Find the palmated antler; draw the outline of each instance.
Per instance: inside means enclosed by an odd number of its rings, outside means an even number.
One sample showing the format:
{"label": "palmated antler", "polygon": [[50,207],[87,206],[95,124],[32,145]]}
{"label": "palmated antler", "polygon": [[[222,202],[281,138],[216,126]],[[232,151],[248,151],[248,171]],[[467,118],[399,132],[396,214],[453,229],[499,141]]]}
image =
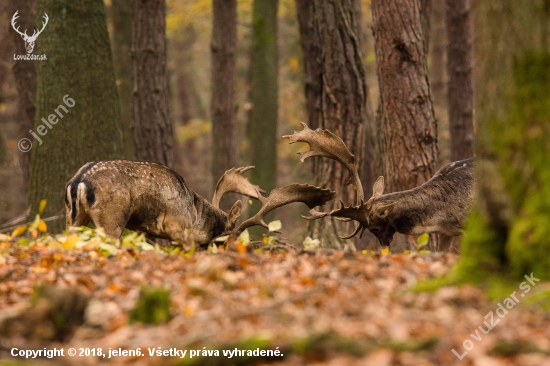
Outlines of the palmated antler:
{"label": "palmated antler", "polygon": [[261,194],[266,192],[258,186],[253,184],[246,178],[242,175],[247,171],[254,168],[254,166],[248,166],[246,167],[234,168],[228,169],[219,180],[216,187],[212,201],[212,205],[218,208],[222,196],[226,193],[233,192],[245,195],[260,200]]}
{"label": "palmated antler", "polygon": [[352,234],[343,237],[339,236],[342,239],[349,239],[355,236],[360,232],[360,237],[362,237],[364,230],[369,227],[368,218],[368,213],[370,206],[370,199],[367,203],[363,203],[363,201],[359,201],[358,205],[355,206],[351,205],[346,207],[340,200],[341,208],[332,210],[328,215],[339,218],[344,218],[357,221],[359,224],[355,229]]}
{"label": "palmated antler", "polygon": [[[297,142],[304,142],[310,145],[310,149],[303,152],[299,152],[302,163],[307,158],[313,156],[320,156],[330,158],[338,161],[344,165],[350,173],[350,178],[347,184],[354,184],[357,196],[357,202],[364,202],[364,193],[357,169],[355,165],[355,157],[348,149],[341,138],[329,131],[320,129],[312,130],[304,123],[300,122],[304,128],[302,131],[296,131],[291,135],[286,135],[282,138],[288,138],[290,144]],[[312,209],[310,212],[311,216],[303,217],[310,220],[322,218],[330,214],[329,212],[318,212]]]}
{"label": "palmated antler", "polygon": [[294,202],[304,202],[310,209],[310,213],[313,211],[314,207],[323,205],[335,197],[335,192],[329,189],[323,189],[311,185],[294,183],[289,185],[273,189],[267,198],[260,195],[259,199],[262,205],[259,211],[252,217],[243,222],[235,231],[240,232],[249,227],[259,225],[267,228],[268,226],[263,220],[264,216],[274,209]]}

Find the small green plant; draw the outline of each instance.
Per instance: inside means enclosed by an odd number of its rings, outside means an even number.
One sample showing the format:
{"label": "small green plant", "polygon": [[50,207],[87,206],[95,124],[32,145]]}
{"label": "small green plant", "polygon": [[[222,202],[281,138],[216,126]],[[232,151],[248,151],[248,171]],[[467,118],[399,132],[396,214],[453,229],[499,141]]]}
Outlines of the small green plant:
{"label": "small green plant", "polygon": [[145,324],[153,324],[157,325],[165,323],[171,318],[170,311],[170,294],[165,288],[157,288],[141,287],[139,298],[135,306],[130,313],[130,322],[139,322]]}

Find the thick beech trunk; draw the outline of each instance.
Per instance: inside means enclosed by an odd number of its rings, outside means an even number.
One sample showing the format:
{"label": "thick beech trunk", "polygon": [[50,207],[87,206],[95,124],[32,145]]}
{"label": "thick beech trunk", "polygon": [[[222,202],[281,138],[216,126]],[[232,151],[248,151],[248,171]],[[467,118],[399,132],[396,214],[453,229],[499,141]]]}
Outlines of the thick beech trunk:
{"label": "thick beech trunk", "polygon": [[[122,132],[118,97],[103,1],[99,0],[37,0],[37,14],[47,13],[49,17],[47,28],[39,37],[40,53],[47,55],[47,60],[38,62],[38,74],[34,133],[43,141],[33,140],[29,201],[35,214],[41,199],[47,199],[46,216],[62,213],[64,206],[63,197],[65,184],[85,162],[120,158],[122,154]],[[54,233],[65,225],[59,220],[48,225]]]}

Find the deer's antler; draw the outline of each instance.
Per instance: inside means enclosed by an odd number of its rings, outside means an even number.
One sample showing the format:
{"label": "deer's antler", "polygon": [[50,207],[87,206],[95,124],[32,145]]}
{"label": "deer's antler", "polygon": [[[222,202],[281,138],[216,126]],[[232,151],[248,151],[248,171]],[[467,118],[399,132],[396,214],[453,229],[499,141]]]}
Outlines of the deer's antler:
{"label": "deer's antler", "polygon": [[339,236],[342,239],[349,239],[355,236],[360,232],[360,237],[362,237],[364,230],[368,228],[369,225],[368,220],[368,214],[370,203],[370,199],[367,203],[363,203],[363,201],[359,201],[358,206],[351,205],[346,207],[340,200],[341,207],[337,209],[332,210],[328,215],[339,218],[344,218],[357,221],[359,224],[351,234],[343,237]]}
{"label": "deer's antler", "polygon": [[38,30],[40,31],[35,30],[30,38],[34,38],[35,39],[41,34],[48,22],[49,18],[47,14],[45,12],[43,17],[44,19],[42,29]]}
{"label": "deer's antler", "polygon": [[[341,138],[329,131],[320,129],[312,130],[304,123],[300,122],[304,128],[302,131],[296,131],[291,135],[286,135],[282,137],[289,139],[289,143],[302,142],[309,144],[310,149],[303,152],[299,152],[302,163],[307,158],[313,156],[320,156],[330,158],[338,161],[344,165],[350,173],[350,177],[347,184],[354,184],[358,202],[364,202],[364,193],[357,169],[355,165],[355,157],[348,149]],[[319,212],[311,209],[309,217],[303,217],[310,220],[322,218],[330,214],[329,212]]]}
{"label": "deer's antler", "polygon": [[304,202],[310,209],[310,213],[313,211],[314,207],[322,205],[334,198],[335,192],[329,189],[323,189],[311,185],[294,183],[289,185],[273,189],[268,197],[258,196],[262,206],[258,212],[252,217],[243,222],[236,230],[236,232],[241,232],[245,229],[252,226],[259,225],[267,228],[268,226],[263,220],[265,215],[274,209],[294,202]]}
{"label": "deer's antler", "polygon": [[48,22],[49,18],[47,14],[45,12],[43,17],[44,19],[42,29],[38,30],[40,31],[35,30],[31,36],[28,36],[26,32],[27,30],[23,32],[19,31],[19,27],[17,26],[16,25],[16,19],[19,18],[18,11],[16,11],[16,12],[13,16],[11,22],[12,28],[25,39],[28,40],[35,40],[38,36],[44,29]]}
{"label": "deer's antler", "polygon": [[247,171],[254,168],[254,166],[249,166],[245,167],[235,168],[228,169],[218,181],[212,200],[212,205],[219,209],[219,203],[223,195],[228,192],[233,192],[245,195],[256,199],[260,199],[261,195],[260,193],[266,193],[258,186],[253,184],[246,178],[242,175]]}
{"label": "deer's antler", "polygon": [[19,34],[23,37],[29,38],[28,37],[27,33],[26,35],[26,30],[23,32],[19,31],[19,26],[16,27],[16,19],[19,18],[18,11],[16,11],[16,12],[13,16],[11,22],[12,28]]}

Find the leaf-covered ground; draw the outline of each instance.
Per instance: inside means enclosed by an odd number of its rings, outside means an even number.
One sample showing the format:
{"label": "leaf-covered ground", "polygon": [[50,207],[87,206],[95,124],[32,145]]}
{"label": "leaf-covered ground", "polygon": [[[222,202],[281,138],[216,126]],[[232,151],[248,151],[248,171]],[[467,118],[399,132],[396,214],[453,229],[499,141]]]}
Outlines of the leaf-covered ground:
{"label": "leaf-covered ground", "polygon": [[[134,235],[122,243],[114,243],[92,231],[54,237],[37,235],[30,230],[25,238],[0,237],[0,358],[10,363],[44,363],[85,365],[110,364],[253,365],[257,364],[300,365],[550,365],[550,315],[540,307],[528,303],[533,294],[549,290],[550,284],[541,282],[501,319],[494,313],[493,323],[498,322],[486,335],[479,327],[485,328],[486,314],[497,309],[499,301],[489,301],[482,286],[443,287],[432,293],[411,291],[418,282],[445,274],[459,259],[455,254],[349,254],[319,250],[315,252],[290,251],[279,253],[222,250],[218,252],[172,253],[156,250]],[[32,360],[9,357],[14,346],[19,350],[52,348],[99,349],[108,354],[108,350],[139,350],[145,356],[79,356]],[[283,357],[226,357],[222,350],[278,350]],[[188,350],[186,357],[149,356],[148,351],[158,349]],[[189,358],[191,350],[217,352],[221,355]],[[471,348],[460,361],[451,349],[463,356],[466,346]],[[160,323],[146,325],[132,319]]]}

